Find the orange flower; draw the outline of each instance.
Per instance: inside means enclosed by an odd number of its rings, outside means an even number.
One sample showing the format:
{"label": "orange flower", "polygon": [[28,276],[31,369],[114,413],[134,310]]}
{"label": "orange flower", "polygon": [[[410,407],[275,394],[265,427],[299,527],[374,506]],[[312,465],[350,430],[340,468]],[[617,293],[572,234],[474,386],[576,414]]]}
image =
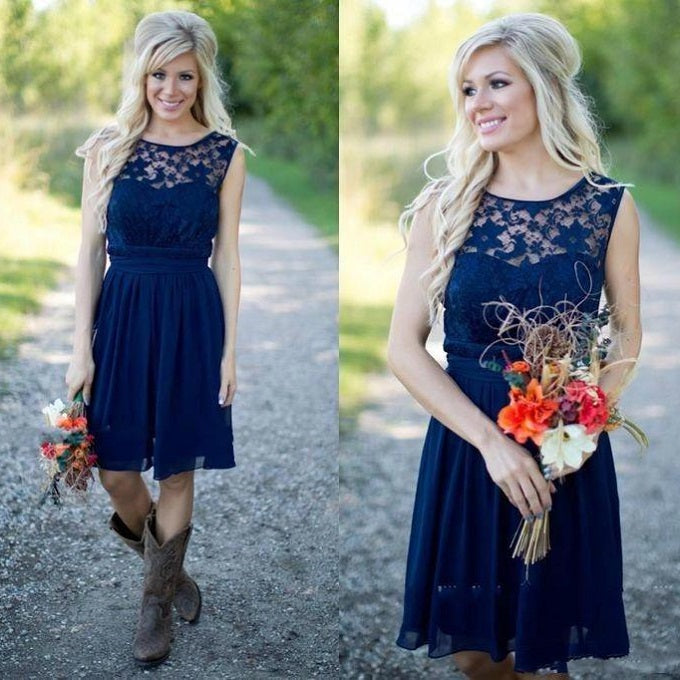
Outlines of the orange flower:
{"label": "orange flower", "polygon": [[56,426],[68,431],[85,431],[87,427],[87,419],[83,416],[76,416],[72,417],[65,415],[56,419]]}
{"label": "orange flower", "polygon": [[525,361],[519,360],[521,361],[516,361],[512,362],[507,370],[511,372],[522,373],[530,373],[530,365]]}
{"label": "orange flower", "polygon": [[497,422],[504,432],[512,434],[516,441],[523,444],[530,438],[537,445],[541,445],[543,432],[550,426],[549,420],[558,408],[558,402],[543,398],[542,388],[537,380],[532,378],[526,388],[526,392],[513,388],[510,393],[511,402],[499,412]]}

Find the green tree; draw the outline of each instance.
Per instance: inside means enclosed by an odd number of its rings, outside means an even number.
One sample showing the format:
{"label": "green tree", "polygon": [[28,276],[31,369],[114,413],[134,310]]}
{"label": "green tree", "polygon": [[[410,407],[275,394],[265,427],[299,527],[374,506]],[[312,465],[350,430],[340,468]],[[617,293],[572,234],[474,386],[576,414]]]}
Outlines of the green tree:
{"label": "green tree", "polygon": [[21,109],[24,104],[24,94],[31,77],[31,65],[25,48],[31,41],[34,28],[34,15],[31,0],[8,0],[0,5],[0,99],[14,108]]}

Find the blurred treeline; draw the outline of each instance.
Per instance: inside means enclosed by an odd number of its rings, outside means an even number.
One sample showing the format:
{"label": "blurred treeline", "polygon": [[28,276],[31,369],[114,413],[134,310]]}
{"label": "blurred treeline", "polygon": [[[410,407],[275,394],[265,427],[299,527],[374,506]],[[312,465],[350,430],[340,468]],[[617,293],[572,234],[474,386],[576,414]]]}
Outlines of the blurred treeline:
{"label": "blurred treeline", "polygon": [[45,113],[63,117],[75,111],[81,119],[114,112],[120,97],[125,46],[130,47],[135,25],[147,12],[181,8],[196,12],[210,23],[218,37],[220,66],[230,88],[228,106],[235,118],[236,127],[247,130],[250,147],[300,161],[320,184],[331,187],[337,178],[338,107],[337,40],[337,0],[181,0],[170,3],[159,0],[58,0],[33,4],[30,0],[1,0],[0,5],[0,107],[16,116]]}
{"label": "blurred treeline", "polygon": [[[616,165],[633,174],[673,184],[680,182],[680,135],[677,128],[680,117],[680,92],[677,67],[680,57],[680,2],[676,0],[497,0],[486,14],[474,10],[480,4],[463,0],[439,4],[432,0],[427,11],[409,26],[396,30],[389,28],[383,12],[369,0],[344,0],[342,9],[343,35],[352,35],[354,39],[343,42],[341,60],[341,108],[342,134],[376,144],[376,137],[392,138],[405,134],[409,137],[437,137],[425,146],[429,152],[443,147],[452,128],[453,114],[447,86],[448,67],[458,43],[485,20],[515,11],[542,11],[562,20],[581,45],[584,65],[580,83],[592,98]],[[399,206],[410,196],[398,192]]]}
{"label": "blurred treeline", "polygon": [[248,171],[265,179],[333,243],[337,243],[338,91],[337,0],[33,0],[0,0],[0,359],[14,351],[25,327],[25,314],[39,310],[43,294],[70,272],[78,254],[82,166],[74,151],[98,126],[110,122],[120,99],[123,68],[131,52],[135,26],[146,13],[180,8],[195,12],[209,21],[218,38],[221,73],[229,88],[227,104],[239,135],[258,155],[248,159]]}
{"label": "blurred treeline", "polygon": [[[341,156],[340,160],[341,232],[341,404],[350,421],[364,403],[366,374],[384,369],[386,336],[398,280],[403,264],[402,242],[396,230],[397,216],[427,181],[421,166],[426,157],[446,147],[455,119],[448,88],[448,68],[458,44],[489,19],[509,13],[527,11],[546,13],[562,20],[581,46],[583,55],[581,83],[591,98],[602,125],[605,161],[611,159],[610,175],[636,185],[632,195],[646,212],[680,236],[680,131],[680,93],[677,64],[680,59],[680,0],[453,0],[431,1],[421,16],[402,28],[391,28],[383,11],[372,0],[343,0],[340,9],[341,36],[340,74],[341,94]],[[435,158],[427,169],[435,176],[442,172],[441,158]]]}

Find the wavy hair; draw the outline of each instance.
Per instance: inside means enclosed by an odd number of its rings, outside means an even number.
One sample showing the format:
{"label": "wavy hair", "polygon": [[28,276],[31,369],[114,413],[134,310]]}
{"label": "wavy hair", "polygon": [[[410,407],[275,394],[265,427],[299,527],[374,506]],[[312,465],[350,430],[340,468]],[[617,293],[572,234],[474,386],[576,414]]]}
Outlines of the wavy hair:
{"label": "wavy hair", "polygon": [[[589,101],[579,87],[576,78],[581,66],[581,54],[577,43],[564,26],[554,18],[539,13],[524,13],[505,16],[487,23],[459,46],[449,70],[449,87],[456,114],[454,133],[447,147],[426,159],[424,167],[429,181],[399,217],[399,226],[404,238],[414,217],[423,210],[431,211],[434,246],[432,261],[422,279],[427,282],[427,294],[430,322],[434,324],[443,308],[445,291],[455,259],[455,254],[465,239],[482,196],[497,167],[497,155],[481,148],[475,130],[465,114],[462,90],[463,70],[471,57],[479,48],[502,46],[523,72],[533,89],[542,141],[551,158],[561,167],[581,171],[590,183],[594,184],[592,173],[606,174],[601,157],[596,119],[590,110]],[[427,171],[428,162],[439,154],[445,157],[447,171],[441,178],[431,178]]]}
{"label": "wavy hair", "polygon": [[151,109],[146,96],[146,77],[183,53],[192,52],[197,59],[200,85],[191,113],[197,121],[208,128],[236,138],[235,130],[223,103],[227,88],[220,76],[216,61],[218,47],[216,37],[208,22],[193,13],[184,11],[167,11],[148,14],[137,24],[134,37],[134,57],[126,75],[122,101],[116,113],[116,123],[97,130],[75,151],[76,155],[91,160],[90,167],[95,186],[91,196],[100,232],[106,232],[106,211],[114,179],[118,175],[150,121]]}

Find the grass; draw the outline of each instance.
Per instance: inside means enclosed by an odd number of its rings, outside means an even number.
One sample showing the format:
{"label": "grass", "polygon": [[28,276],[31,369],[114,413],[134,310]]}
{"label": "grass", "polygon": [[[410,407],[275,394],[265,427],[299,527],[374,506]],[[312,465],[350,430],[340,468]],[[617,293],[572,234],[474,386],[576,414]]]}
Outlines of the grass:
{"label": "grass", "polygon": [[[424,178],[419,168],[424,158],[446,142],[446,132],[435,132],[420,136],[374,136],[370,139],[344,138],[341,148],[341,200],[342,220],[340,270],[340,389],[341,434],[352,430],[356,423],[356,417],[366,405],[366,383],[369,374],[383,372],[386,366],[386,343],[392,306],[404,260],[403,253],[397,257],[389,257],[403,246],[395,228],[400,208],[423,186]],[[616,163],[610,174],[616,178],[637,184],[631,191],[640,207],[680,242],[680,194],[672,184],[650,179],[654,175],[635,164],[636,155],[631,145],[614,140],[609,146]],[[431,173],[437,174],[439,167],[435,162]]]}
{"label": "grass", "polygon": [[338,249],[338,216],[339,202],[337,189],[323,189],[316,186],[312,181],[307,171],[295,162],[280,159],[263,152],[256,157],[247,159],[248,171],[265,180],[277,194],[289,202],[307,221],[318,229],[329,244]]}
{"label": "grass", "polygon": [[264,142],[251,141],[263,139],[260,131],[263,124],[252,118],[238,121],[238,137],[251,145],[257,156],[247,155],[248,172],[266,181],[278,196],[285,200],[319,231],[329,245],[337,251],[339,246],[339,200],[337,184],[330,186],[320,183],[314,175],[313,171],[300,162],[284,158],[282,154],[277,154],[275,147]]}
{"label": "grass", "polygon": [[656,180],[647,160],[643,165],[642,155],[638,153],[630,142],[622,140],[613,140],[608,143],[612,156],[615,160],[610,175],[622,181],[628,181],[635,185],[630,191],[636,202],[654,221],[680,244],[680,192],[673,182]]}
{"label": "grass", "polygon": [[16,347],[22,336],[26,314],[38,311],[44,294],[56,285],[61,276],[77,255],[79,217],[76,210],[68,207],[39,191],[27,191],[15,188],[0,178],[3,199],[0,203],[0,223],[4,224],[0,236],[0,358],[6,358],[14,354]]}
{"label": "grass", "polygon": [[643,179],[639,182],[635,182],[636,186],[630,190],[632,194],[641,207],[650,215],[652,219],[668,232],[674,239],[680,243],[680,193],[677,188]]}
{"label": "grass", "polygon": [[386,360],[386,340],[392,311],[391,304],[353,304],[349,302],[343,302],[340,314],[340,357],[341,431],[345,432],[352,429],[365,401],[366,379],[368,375],[384,369]]}
{"label": "grass", "polygon": [[52,119],[0,117],[0,140],[3,155],[0,159],[0,224],[4,225],[0,233],[0,357],[12,356],[22,336],[26,314],[38,311],[44,294],[56,285],[59,279],[76,260],[79,241],[80,221],[78,206],[80,195],[80,160],[71,157],[72,150],[88,131],[82,122],[75,121],[71,124],[57,123]]}
{"label": "grass", "polygon": [[424,181],[421,166],[424,158],[445,142],[446,135],[429,134],[421,136],[385,136],[368,139],[345,137],[341,146],[341,197],[340,317],[340,401],[341,435],[355,428],[356,418],[366,403],[366,383],[370,374],[383,372],[386,367],[386,345],[392,308],[404,261],[403,242],[397,230],[397,220],[401,207],[418,192]]}
{"label": "grass", "polygon": [[[44,294],[56,284],[69,265],[74,266],[79,244],[82,161],[72,153],[103,120],[60,117],[36,116],[12,117],[0,116],[0,224],[4,225],[0,233],[0,357],[12,356],[21,338],[26,314],[38,311]],[[338,191],[318,190],[302,168],[292,162],[279,160],[263,153],[249,160],[249,170],[269,182],[277,193],[287,200],[337,248],[338,240]]]}

